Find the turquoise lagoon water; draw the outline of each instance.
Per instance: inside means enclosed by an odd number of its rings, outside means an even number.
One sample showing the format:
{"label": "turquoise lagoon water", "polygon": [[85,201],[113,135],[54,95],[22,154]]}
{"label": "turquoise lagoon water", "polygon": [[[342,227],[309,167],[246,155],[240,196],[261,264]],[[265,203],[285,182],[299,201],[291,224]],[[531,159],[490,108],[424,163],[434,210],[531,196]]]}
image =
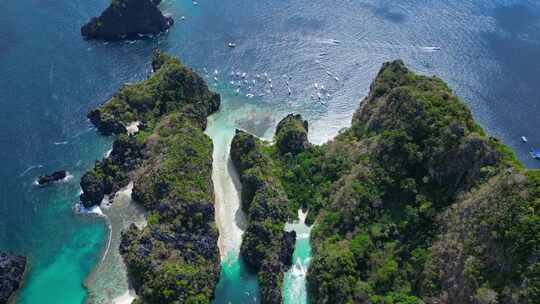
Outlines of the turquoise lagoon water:
{"label": "turquoise lagoon water", "polygon": [[299,220],[293,223],[288,223],[285,229],[289,231],[294,230],[296,233],[296,239],[295,250],[293,254],[293,265],[290,270],[286,272],[283,287],[284,285],[284,304],[307,304],[309,301],[306,286],[306,278],[307,272],[311,258],[310,236],[311,228],[305,224],[305,219],[307,214],[299,210]]}
{"label": "turquoise lagoon water", "polygon": [[[114,264],[107,258],[101,263],[108,241],[110,222],[98,217],[77,215],[73,210],[79,191],[78,181],[82,173],[110,148],[110,140],[97,135],[85,118],[88,111],[107,99],[124,83],[143,79],[148,75],[151,52],[157,46],[178,57],[207,79],[214,88],[225,95],[224,108],[215,118],[215,128],[209,132],[223,156],[235,125],[254,131],[260,136],[268,136],[279,119],[288,112],[301,112],[310,122],[310,139],[318,143],[326,141],[346,126],[382,62],[402,57],[409,66],[422,73],[439,75],[469,104],[475,116],[491,135],[499,137],[516,151],[521,160],[529,167],[540,167],[528,154],[530,147],[539,147],[540,90],[538,86],[540,65],[540,4],[536,1],[507,0],[449,1],[363,1],[295,0],[291,1],[201,0],[196,7],[191,0],[164,0],[162,7],[178,21],[168,33],[152,39],[130,43],[83,42],[79,34],[80,25],[103,9],[109,1],[22,0],[0,2],[0,227],[0,248],[28,255],[30,260],[28,278],[18,298],[19,303],[108,303],[128,284],[122,279],[117,286],[102,283],[111,271],[101,267]],[[241,231],[241,215],[234,214],[232,233],[223,235],[235,241],[224,244],[223,278],[219,286],[216,303],[234,303],[255,302],[256,282],[237,258],[238,227]],[[250,92],[245,85],[237,97],[229,84],[231,71],[247,72],[250,81],[257,74],[267,73],[273,80],[273,90],[261,83],[253,85],[253,99],[245,96]],[[70,181],[45,188],[33,186],[36,176],[56,170],[67,169],[74,176]],[[298,243],[294,260],[307,261],[309,245]],[[235,181],[225,159],[221,164],[223,185]],[[319,102],[314,83],[325,86],[326,92]],[[290,292],[294,276],[287,275],[286,294]],[[529,137],[529,144],[519,143],[522,135]],[[212,79],[214,70],[218,70],[216,87]],[[238,44],[235,49],[227,48],[229,41]],[[94,296],[104,289],[105,298]],[[290,96],[286,87],[287,80],[291,89]]]}

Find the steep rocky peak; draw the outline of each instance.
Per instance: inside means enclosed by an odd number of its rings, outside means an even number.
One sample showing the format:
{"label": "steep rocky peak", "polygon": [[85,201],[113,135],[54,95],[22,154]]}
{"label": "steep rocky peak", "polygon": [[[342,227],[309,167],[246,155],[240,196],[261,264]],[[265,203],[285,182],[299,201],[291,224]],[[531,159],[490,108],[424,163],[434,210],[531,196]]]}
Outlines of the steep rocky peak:
{"label": "steep rocky peak", "polygon": [[289,114],[277,124],[275,139],[280,153],[284,154],[288,153],[297,154],[302,152],[309,148],[310,144],[308,140],[308,122],[304,120],[300,114]]}

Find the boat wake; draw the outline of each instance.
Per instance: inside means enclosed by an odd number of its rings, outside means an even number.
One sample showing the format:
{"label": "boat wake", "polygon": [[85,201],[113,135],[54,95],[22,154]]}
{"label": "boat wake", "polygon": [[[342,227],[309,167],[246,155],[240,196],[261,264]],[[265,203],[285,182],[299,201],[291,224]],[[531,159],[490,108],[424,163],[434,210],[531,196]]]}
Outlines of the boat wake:
{"label": "boat wake", "polygon": [[21,173],[20,172],[19,177],[23,177],[25,175],[30,171],[34,169],[41,168],[44,166],[42,165],[34,165],[30,166]]}

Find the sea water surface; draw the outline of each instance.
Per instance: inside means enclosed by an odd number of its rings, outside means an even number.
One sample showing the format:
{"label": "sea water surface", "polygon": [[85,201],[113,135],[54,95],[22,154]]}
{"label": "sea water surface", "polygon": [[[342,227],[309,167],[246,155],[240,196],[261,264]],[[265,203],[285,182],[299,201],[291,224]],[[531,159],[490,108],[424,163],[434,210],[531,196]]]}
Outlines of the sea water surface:
{"label": "sea water surface", "polygon": [[[79,29],[82,24],[105,8],[109,1],[22,0],[0,2],[0,248],[29,256],[30,268],[26,282],[18,297],[18,303],[107,303],[124,292],[126,281],[120,280],[119,286],[105,286],[99,283],[107,280],[107,265],[114,265],[109,258],[101,258],[109,243],[111,219],[77,214],[73,207],[77,202],[79,177],[110,148],[110,139],[98,136],[84,116],[87,112],[110,97],[124,83],[147,78],[152,50],[157,47],[176,56],[206,78],[212,87],[224,95],[223,109],[211,119],[209,133],[216,142],[214,181],[221,180],[216,186],[224,189],[223,208],[237,208],[237,198],[227,190],[236,188],[226,157],[227,147],[234,128],[240,126],[269,138],[277,121],[288,112],[301,112],[310,122],[310,139],[318,144],[324,142],[348,125],[353,112],[368,91],[370,82],[384,61],[401,58],[415,71],[443,78],[471,108],[476,119],[492,135],[500,138],[517,152],[520,159],[529,167],[538,168],[540,163],[530,158],[529,148],[540,147],[540,88],[537,84],[540,80],[540,5],[539,1],[507,0],[394,1],[374,0],[359,1],[301,0],[199,0],[197,6],[190,0],[164,0],[161,7],[178,21],[169,32],[153,39],[122,43],[87,42],[81,39]],[[223,210],[221,244],[223,260],[223,274],[216,298],[216,303],[255,303],[256,283],[237,257],[242,217],[232,210]],[[74,176],[70,180],[43,189],[33,184],[38,175],[66,168]],[[231,71],[245,73],[248,81],[266,73],[266,80],[243,85],[237,97]],[[294,260],[307,261],[310,255],[299,248],[310,249],[298,245]],[[106,298],[92,296],[107,288]],[[520,136],[528,136],[529,144],[520,143]],[[227,48],[229,41],[236,43],[237,48]],[[101,279],[94,278],[94,273],[103,274]]]}

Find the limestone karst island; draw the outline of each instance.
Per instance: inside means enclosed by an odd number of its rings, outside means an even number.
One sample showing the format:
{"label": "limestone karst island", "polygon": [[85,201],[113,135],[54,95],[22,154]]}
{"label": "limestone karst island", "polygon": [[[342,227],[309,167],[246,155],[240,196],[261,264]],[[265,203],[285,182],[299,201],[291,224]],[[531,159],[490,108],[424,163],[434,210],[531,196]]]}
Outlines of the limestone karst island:
{"label": "limestone karst island", "polygon": [[0,92],[4,104],[0,117],[0,304],[540,304],[540,61],[540,3],[522,0],[438,1],[311,1],[174,0],[24,1],[0,3]]}

